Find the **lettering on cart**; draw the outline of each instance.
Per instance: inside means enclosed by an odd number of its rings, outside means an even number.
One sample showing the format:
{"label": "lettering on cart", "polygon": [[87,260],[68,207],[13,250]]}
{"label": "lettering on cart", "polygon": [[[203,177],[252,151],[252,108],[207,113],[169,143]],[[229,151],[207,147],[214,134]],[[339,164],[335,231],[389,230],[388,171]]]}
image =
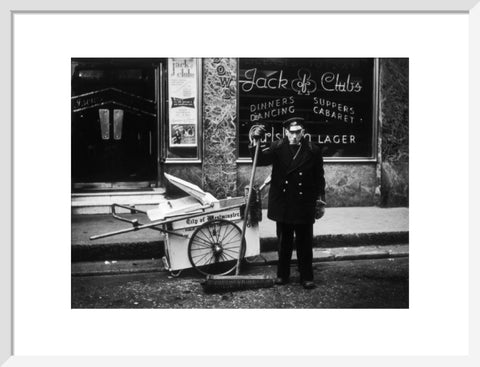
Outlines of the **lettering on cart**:
{"label": "lettering on cart", "polygon": [[218,219],[223,219],[235,221],[241,219],[240,210],[238,209],[236,210],[216,213],[199,217],[194,217],[179,221],[172,222],[172,228],[175,230],[190,227],[197,227],[211,220]]}
{"label": "lettering on cart", "polygon": [[199,219],[197,218],[190,218],[186,219],[186,224],[189,225],[197,225],[199,223]]}
{"label": "lettering on cart", "polygon": [[219,219],[240,219],[240,212],[238,209],[237,211],[225,213],[217,213],[201,218],[204,219],[210,220]]}

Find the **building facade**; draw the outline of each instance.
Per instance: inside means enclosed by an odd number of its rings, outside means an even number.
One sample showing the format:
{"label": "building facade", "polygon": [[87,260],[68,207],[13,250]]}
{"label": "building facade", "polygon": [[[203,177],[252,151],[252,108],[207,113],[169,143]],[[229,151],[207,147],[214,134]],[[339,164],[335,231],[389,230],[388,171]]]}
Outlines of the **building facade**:
{"label": "building facade", "polygon": [[[148,207],[154,205],[167,196],[181,195],[164,180],[163,173],[169,173],[198,185],[218,198],[243,195],[251,169],[251,161],[248,155],[249,131],[254,125],[263,124],[267,130],[266,141],[282,139],[281,121],[293,116],[305,117],[307,138],[322,148],[325,162],[326,194],[329,206],[408,206],[408,59],[340,58],[194,58],[122,59],[72,59],[72,207],[74,213],[104,213],[112,202]],[[259,167],[257,173],[257,182],[261,182],[269,175],[270,167]]]}

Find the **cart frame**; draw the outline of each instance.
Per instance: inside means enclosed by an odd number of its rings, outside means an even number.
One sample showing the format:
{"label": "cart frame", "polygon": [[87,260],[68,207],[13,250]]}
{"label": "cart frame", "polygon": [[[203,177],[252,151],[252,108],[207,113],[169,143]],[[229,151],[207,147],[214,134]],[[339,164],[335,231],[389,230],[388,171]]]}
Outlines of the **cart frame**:
{"label": "cart frame", "polygon": [[[137,218],[131,219],[118,215],[117,208],[127,209],[132,214],[142,214],[147,215],[147,211],[138,209],[132,206],[116,204],[111,204],[112,216],[117,220],[131,224],[131,227],[90,237],[90,241],[146,229],[151,229],[164,233],[165,237],[164,245],[165,255],[163,262],[172,275],[178,276],[183,269],[174,269],[170,268],[171,257],[169,241],[173,242],[170,236],[180,237],[183,247],[188,240],[188,258],[190,266],[194,268],[202,275],[224,275],[236,270],[238,257],[242,258],[245,256],[247,244],[245,239],[241,240],[241,230],[233,220],[215,218],[207,220],[196,228],[190,236],[180,230],[172,229],[174,223],[208,215],[212,215],[239,209],[240,215],[239,220],[245,220],[245,212],[246,202],[214,209],[215,203],[196,207],[190,212],[167,216],[162,220],[157,220],[150,223],[141,223]],[[259,250],[249,256],[260,255],[259,246],[257,246]],[[258,243],[258,230],[254,238]],[[250,228],[257,223],[250,222]],[[180,256],[185,257],[184,251]]]}

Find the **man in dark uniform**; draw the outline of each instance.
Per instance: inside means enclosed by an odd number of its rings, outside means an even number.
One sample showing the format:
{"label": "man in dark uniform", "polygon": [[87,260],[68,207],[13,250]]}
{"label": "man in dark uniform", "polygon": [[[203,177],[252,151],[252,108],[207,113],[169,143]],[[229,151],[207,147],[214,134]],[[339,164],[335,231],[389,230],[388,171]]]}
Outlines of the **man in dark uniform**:
{"label": "man in dark uniform", "polygon": [[[260,147],[257,164],[261,166],[272,165],[272,176],[268,202],[268,217],[276,222],[279,241],[279,257],[276,284],[282,285],[289,283],[290,273],[290,265],[293,248],[294,234],[296,239],[297,257],[301,283],[306,290],[314,288],[312,263],[313,257],[313,225],[315,221],[323,216],[325,211],[325,184],[322,153],[319,147],[305,139],[304,119],[296,117],[287,119],[283,124],[286,136],[281,140],[274,141],[270,147]],[[254,147],[266,133],[263,127],[255,127],[252,132],[254,144],[250,149],[252,156],[255,151]]]}

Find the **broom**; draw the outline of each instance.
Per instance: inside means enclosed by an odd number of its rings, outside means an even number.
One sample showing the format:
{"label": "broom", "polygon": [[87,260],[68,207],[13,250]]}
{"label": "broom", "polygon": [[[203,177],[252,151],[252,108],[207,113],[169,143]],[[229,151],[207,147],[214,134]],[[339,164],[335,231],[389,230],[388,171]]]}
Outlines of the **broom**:
{"label": "broom", "polygon": [[[274,279],[266,275],[239,275],[241,258],[242,251],[239,251],[239,255],[237,260],[236,271],[235,275],[229,276],[207,275],[206,280],[201,283],[205,292],[210,293],[217,293],[241,290],[254,289],[272,287],[274,284]],[[242,245],[244,241],[252,193],[253,184],[260,145],[260,141],[257,141],[250,180],[243,224],[242,228],[241,243]]]}

